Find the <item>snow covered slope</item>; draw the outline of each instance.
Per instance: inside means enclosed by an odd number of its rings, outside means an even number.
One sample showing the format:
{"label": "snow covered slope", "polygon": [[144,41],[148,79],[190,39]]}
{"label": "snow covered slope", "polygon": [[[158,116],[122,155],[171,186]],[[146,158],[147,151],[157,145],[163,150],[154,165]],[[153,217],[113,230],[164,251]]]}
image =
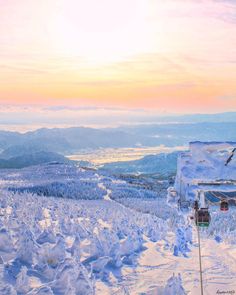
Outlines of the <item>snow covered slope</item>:
{"label": "snow covered slope", "polygon": [[73,162],[61,155],[53,152],[41,151],[36,151],[17,156],[14,156],[8,159],[0,159],[0,168],[21,168],[30,166],[34,165],[38,165],[40,164],[54,162],[65,163],[69,163],[73,164]]}
{"label": "snow covered slope", "polygon": [[38,195],[47,196],[52,196],[64,198],[81,199],[102,199],[106,192],[99,187],[99,175],[94,170],[86,170],[78,168],[74,165],[68,164],[63,164],[55,162],[51,163],[30,167],[19,170],[0,170],[0,177],[2,178],[1,185],[4,188],[10,191],[23,193],[26,192]]}
{"label": "snow covered slope", "polygon": [[[146,248],[145,243],[149,240],[160,240],[165,239],[165,233],[171,228],[164,219],[135,211],[113,201],[109,198],[110,190],[105,187],[109,180],[98,175],[91,171],[83,171],[72,166],[60,165],[42,165],[12,172],[11,170],[2,172],[0,187],[0,253],[1,257],[0,272],[0,294],[95,294],[99,294],[101,288],[101,294],[106,294],[104,290],[109,289],[119,289],[119,283],[123,277],[122,268],[134,270],[140,255]],[[73,181],[77,178],[77,182],[81,184],[78,194],[84,189],[82,183],[89,180],[96,184],[96,190],[92,189],[86,191],[94,197],[91,201],[39,196],[22,190],[26,185],[36,188],[35,183],[50,184],[54,175],[55,182],[64,180]],[[96,201],[98,192],[105,199]],[[64,190],[63,197],[67,196]]]}
{"label": "snow covered slope", "polygon": [[[183,213],[169,206],[163,198],[146,198],[144,191],[141,198],[134,198],[130,185],[107,175],[103,176],[99,172],[77,168],[73,166],[52,164],[54,165],[42,165],[19,170],[2,170],[0,176],[0,294],[7,295],[51,295],[122,294],[199,295],[199,276],[198,251],[195,228]],[[236,263],[235,259],[236,215],[235,209],[231,208],[226,214],[222,214],[217,207],[211,207],[212,221],[209,229],[201,233],[202,240],[204,289],[206,295],[212,295],[219,291],[236,290]],[[41,191],[42,187],[50,188],[53,183],[64,184],[59,196],[56,190]],[[84,183],[91,181],[91,186],[83,193]],[[123,197],[115,197],[123,192]],[[130,188],[127,194],[125,188]]]}

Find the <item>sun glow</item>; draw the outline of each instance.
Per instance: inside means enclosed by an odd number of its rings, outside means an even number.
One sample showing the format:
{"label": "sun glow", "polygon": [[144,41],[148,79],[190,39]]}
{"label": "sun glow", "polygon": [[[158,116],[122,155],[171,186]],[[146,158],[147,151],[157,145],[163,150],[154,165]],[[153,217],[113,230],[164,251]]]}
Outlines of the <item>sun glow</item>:
{"label": "sun glow", "polygon": [[83,106],[104,106],[153,109],[181,112],[197,112],[229,111],[236,108],[236,92],[235,79],[236,74],[235,59],[236,37],[235,14],[235,2],[228,0],[223,1],[213,0],[200,1],[190,0],[76,0],[42,0],[38,1],[20,0],[0,0],[1,5],[0,14],[0,103],[36,103]]}
{"label": "sun glow", "polygon": [[66,2],[61,3],[57,16],[54,20],[52,34],[53,38],[56,42],[54,43],[55,49],[64,56],[76,56],[82,58],[87,62],[93,64],[101,63],[103,64],[121,61],[128,57],[145,52],[151,51],[152,45],[152,39],[150,35],[150,28],[147,21],[148,13],[148,2],[140,0],[126,1],[123,0],[114,2],[109,0],[95,1],[87,0],[89,1],[73,1],[73,5],[68,6]]}

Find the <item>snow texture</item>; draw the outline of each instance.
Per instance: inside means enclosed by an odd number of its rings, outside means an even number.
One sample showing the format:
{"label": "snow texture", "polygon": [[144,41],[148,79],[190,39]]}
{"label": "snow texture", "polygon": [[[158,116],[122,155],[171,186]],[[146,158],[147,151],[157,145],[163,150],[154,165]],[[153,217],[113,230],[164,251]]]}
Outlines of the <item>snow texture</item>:
{"label": "snow texture", "polygon": [[[154,294],[148,291],[155,290],[164,295],[175,294],[181,295],[189,293],[195,295],[199,291],[196,232],[194,224],[189,221],[186,214],[167,204],[165,198],[160,198],[156,192],[142,189],[137,197],[139,190],[128,183],[108,175],[104,176],[97,171],[88,170],[64,164],[49,164],[36,166],[19,170],[0,170],[0,294],[12,295],[35,294],[41,295],[86,294]],[[235,286],[230,278],[234,278],[236,273],[233,255],[236,242],[236,216],[234,207],[225,213],[220,212],[218,207],[211,206],[212,221],[209,228],[201,233],[204,251],[208,254],[208,265],[213,269],[213,273],[209,272],[209,282],[205,282],[208,294],[212,294],[213,281],[216,288],[222,285],[222,280],[226,280],[231,287]],[[178,269],[182,275],[172,275]]]}

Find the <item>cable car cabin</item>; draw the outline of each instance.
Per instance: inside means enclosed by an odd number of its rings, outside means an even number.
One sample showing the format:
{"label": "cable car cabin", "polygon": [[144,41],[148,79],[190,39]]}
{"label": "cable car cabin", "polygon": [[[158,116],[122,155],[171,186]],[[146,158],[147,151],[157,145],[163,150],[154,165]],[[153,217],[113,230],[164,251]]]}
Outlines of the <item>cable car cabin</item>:
{"label": "cable car cabin", "polygon": [[220,210],[223,211],[228,211],[229,207],[228,201],[224,200],[222,200],[220,204]]}
{"label": "cable car cabin", "polygon": [[202,227],[208,227],[210,223],[211,218],[210,216],[210,212],[209,214],[208,208],[200,208],[200,209],[196,211],[195,216],[195,221],[197,226]]}

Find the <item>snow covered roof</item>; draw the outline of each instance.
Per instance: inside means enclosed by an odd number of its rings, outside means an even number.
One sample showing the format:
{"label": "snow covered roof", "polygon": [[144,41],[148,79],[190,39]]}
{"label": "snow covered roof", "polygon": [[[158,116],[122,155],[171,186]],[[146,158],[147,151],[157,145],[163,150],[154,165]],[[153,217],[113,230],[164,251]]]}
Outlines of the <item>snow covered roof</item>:
{"label": "snow covered roof", "polygon": [[225,190],[236,190],[236,142],[191,142],[189,146],[189,151],[180,154],[178,161],[177,176],[182,181],[189,184],[197,186],[202,186],[209,187],[213,186],[215,187],[221,185],[221,188]]}
{"label": "snow covered roof", "polygon": [[181,153],[179,156],[177,166],[177,173],[174,186],[177,193],[182,200],[194,200],[199,191],[228,193],[230,197],[235,197],[236,187],[236,142],[191,142],[189,145],[189,151]]}

